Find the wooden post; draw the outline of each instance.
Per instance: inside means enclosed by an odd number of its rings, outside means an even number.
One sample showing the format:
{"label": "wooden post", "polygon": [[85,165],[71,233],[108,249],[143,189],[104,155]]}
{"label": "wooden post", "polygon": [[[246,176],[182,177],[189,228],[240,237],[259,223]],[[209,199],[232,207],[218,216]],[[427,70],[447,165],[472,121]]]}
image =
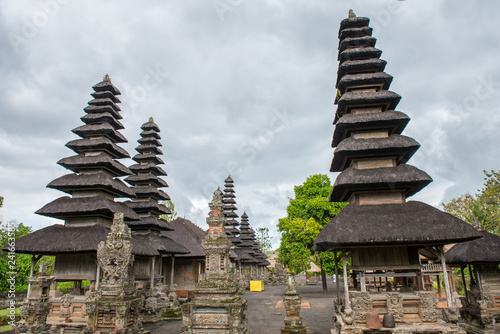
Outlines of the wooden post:
{"label": "wooden post", "polygon": [[96,283],[95,290],[96,292],[99,288],[100,280],[100,268],[99,264],[97,264],[96,275]]}
{"label": "wooden post", "polygon": [[462,278],[464,286],[464,290],[467,303],[471,302],[469,300],[468,292],[467,287],[467,286],[464,273],[464,265],[460,265],[461,273]]}
{"label": "wooden post", "polygon": [[200,276],[201,275],[201,271],[202,261],[198,261],[198,280]]}
{"label": "wooden post", "polygon": [[171,269],[170,282],[170,286],[171,290],[173,288],[174,280],[174,268],[175,258],[173,253],[171,256],[172,263],[171,264]]}
{"label": "wooden post", "polygon": [[437,249],[439,258],[440,258],[442,266],[443,279],[445,288],[446,299],[447,303],[447,307],[451,307],[453,306],[451,293],[449,279],[448,281],[448,276],[445,257],[444,252],[444,247],[442,246],[438,246]]}
{"label": "wooden post", "polygon": [[340,285],[338,271],[338,255],[336,250],[335,253],[335,258],[334,256],[335,264],[335,274],[336,282],[335,280],[336,285],[337,295],[337,304],[340,304]]}
{"label": "wooden post", "polygon": [[153,256],[151,260],[151,271],[150,288],[152,291],[154,287],[155,271],[155,256]]}
{"label": "wooden post", "polygon": [[349,309],[351,308],[351,305],[349,297],[349,293],[347,271],[347,255],[344,250],[343,252],[342,250],[342,254],[343,274],[344,285],[345,303],[345,307]]}
{"label": "wooden post", "polygon": [[360,275],[360,280],[361,290],[362,292],[366,292],[367,291],[366,286],[366,280],[365,271],[361,271],[359,277]]}

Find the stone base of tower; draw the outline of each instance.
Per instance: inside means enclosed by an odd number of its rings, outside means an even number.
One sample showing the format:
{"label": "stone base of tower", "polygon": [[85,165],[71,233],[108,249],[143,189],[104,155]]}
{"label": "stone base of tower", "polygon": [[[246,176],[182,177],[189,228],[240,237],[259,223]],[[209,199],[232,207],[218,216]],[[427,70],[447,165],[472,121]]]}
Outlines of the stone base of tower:
{"label": "stone base of tower", "polygon": [[246,300],[235,297],[222,302],[217,299],[210,301],[205,300],[201,301],[194,300],[190,303],[182,304],[183,318],[183,324],[181,330],[181,334],[202,334],[206,333],[229,334],[249,334],[248,328],[247,309],[247,304]]}
{"label": "stone base of tower", "polygon": [[[346,308],[344,303],[335,307],[337,312],[334,318],[334,333],[341,334],[386,333],[392,333],[397,334],[408,333],[459,334],[467,333],[457,324],[458,318],[458,309],[454,308],[438,308],[435,293],[431,291],[420,291],[413,293],[405,293],[395,292],[376,294],[371,294],[368,292],[350,291],[350,308]],[[395,328],[368,329],[366,322],[368,314],[373,312],[377,309],[380,309],[379,315],[382,323],[383,314],[392,314],[395,320]]]}

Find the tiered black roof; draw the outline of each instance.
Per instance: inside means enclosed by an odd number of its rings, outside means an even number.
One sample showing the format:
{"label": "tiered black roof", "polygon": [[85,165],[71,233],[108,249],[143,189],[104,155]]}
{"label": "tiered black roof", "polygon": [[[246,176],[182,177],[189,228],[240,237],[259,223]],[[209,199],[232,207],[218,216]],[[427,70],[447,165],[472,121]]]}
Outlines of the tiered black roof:
{"label": "tiered black roof", "polygon": [[229,240],[237,247],[241,242],[238,236],[240,232],[238,228],[239,222],[235,219],[239,217],[235,210],[237,210],[235,197],[234,185],[234,181],[229,175],[225,180],[225,189],[224,189],[222,202],[223,202],[224,215],[226,219],[225,231],[227,235]]}
{"label": "tiered black roof", "polygon": [[250,258],[245,257],[240,260],[242,263],[261,264],[265,260],[266,256],[261,252],[260,247],[256,241],[255,234],[254,230],[250,226],[248,215],[244,212],[241,217],[240,232],[240,238],[241,242],[239,250],[244,252],[249,255]]}
{"label": "tiered black roof", "polygon": [[495,263],[500,264],[500,236],[491,233],[479,228],[479,232],[482,237],[475,240],[461,243],[454,246],[446,252],[445,256],[447,264],[467,264],[490,263]]}
{"label": "tiered black roof", "polygon": [[62,197],[49,203],[37,211],[37,214],[65,220],[67,225],[76,220],[80,223],[95,222],[103,218],[110,226],[114,212],[123,212],[125,221],[138,219],[137,214],[124,204],[113,200],[118,197],[126,197],[130,198],[135,196],[130,190],[118,177],[133,174],[128,168],[115,159],[130,158],[128,152],[116,144],[128,141],[119,131],[124,126],[118,121],[123,117],[119,114],[120,109],[117,105],[120,101],[117,96],[120,92],[106,75],[103,81],[93,86],[94,91],[91,95],[95,98],[88,102],[88,106],[84,109],[87,114],[80,119],[86,124],[72,130],[82,139],[72,140],[65,145],[74,151],[77,155],[59,160],[58,164],[74,172],[56,179],[48,184],[49,188],[60,190],[72,195],[72,197]]}
{"label": "tiered black roof", "polygon": [[[401,99],[399,95],[388,90],[393,78],[384,72],[386,62],[380,59],[381,51],[375,48],[376,39],[372,37],[372,29],[368,26],[369,18],[348,17],[341,22],[339,33],[339,67],[336,86],[337,90],[336,104],[338,105],[334,120],[335,127],[332,144],[335,149],[330,171],[340,173],[335,181],[329,201],[341,202],[351,200],[355,201],[344,208],[320,233],[315,241],[314,250],[327,250],[337,247],[353,247],[380,244],[441,244],[472,239],[477,237],[474,229],[464,222],[423,203],[417,202],[405,202],[407,197],[412,196],[433,181],[428,174],[406,163],[420,146],[414,139],[400,135],[409,121],[407,114],[394,110]],[[385,194],[396,193],[401,194],[401,203],[387,204],[382,200],[375,206],[376,200],[360,203],[355,195],[373,196],[373,193]],[[396,196],[391,201],[397,201]]]}
{"label": "tiered black roof", "polygon": [[160,129],[151,117],[148,122],[144,123],[141,127],[142,131],[140,135],[139,146],[135,149],[138,153],[133,159],[136,163],[129,168],[135,173],[124,180],[132,185],[136,198],[131,201],[126,202],[142,219],[129,225],[133,230],[150,229],[156,231],[172,229],[168,222],[159,216],[172,213],[166,206],[158,202],[161,200],[169,200],[170,198],[166,193],[158,188],[163,187],[168,187],[167,183],[159,177],[166,175],[165,171],[156,165],[164,163],[158,156],[163,154],[160,148],[162,146],[159,140],[161,138],[159,134]]}

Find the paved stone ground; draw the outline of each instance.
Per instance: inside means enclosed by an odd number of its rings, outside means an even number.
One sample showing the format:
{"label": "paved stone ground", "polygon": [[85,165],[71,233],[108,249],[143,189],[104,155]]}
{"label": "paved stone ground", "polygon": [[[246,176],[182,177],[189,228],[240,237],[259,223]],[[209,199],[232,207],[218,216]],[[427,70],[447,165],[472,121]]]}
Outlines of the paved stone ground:
{"label": "paved stone ground", "polygon": [[[282,326],[284,325],[285,310],[282,308],[275,308],[276,304],[284,298],[285,286],[276,286],[266,285],[264,291],[260,292],[254,292],[246,291],[242,298],[248,299],[248,307],[249,329],[252,334],[279,334]],[[336,295],[335,290],[335,286],[330,280],[328,283],[329,293],[323,294],[321,285],[305,285],[305,276],[299,276],[296,280],[298,284],[298,289],[303,301],[309,301],[311,308],[302,308],[301,313],[305,327],[306,326],[308,334],[329,334],[333,326],[332,315],[333,317],[333,300]],[[179,333],[181,322],[163,322],[159,324],[154,324],[144,325],[145,329],[151,330],[151,334],[162,334],[166,333],[170,334]]]}

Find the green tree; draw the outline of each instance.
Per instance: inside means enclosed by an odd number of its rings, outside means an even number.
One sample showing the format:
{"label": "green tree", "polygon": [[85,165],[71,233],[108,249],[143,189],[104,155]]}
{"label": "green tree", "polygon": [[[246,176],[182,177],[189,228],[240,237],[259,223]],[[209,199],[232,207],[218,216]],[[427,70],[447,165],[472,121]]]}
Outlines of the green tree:
{"label": "green tree", "polygon": [[485,175],[483,187],[474,195],[467,193],[455,198],[446,203],[442,203],[444,211],[454,215],[459,218],[473,225],[478,223],[487,231],[495,234],[500,235],[500,172],[496,172],[492,170],[491,172],[483,171]]}
{"label": "green tree", "polygon": [[3,205],[4,197],[0,196],[0,209]]}
{"label": "green tree", "polygon": [[175,207],[174,203],[170,200],[168,200],[166,201],[161,202],[161,203],[168,207],[171,212],[171,214],[169,215],[161,215],[160,217],[168,221],[171,221],[177,218],[177,212],[175,211]]}
{"label": "green tree", "polygon": [[272,246],[271,242],[272,238],[272,237],[269,236],[269,228],[266,227],[262,228],[262,227],[257,229],[257,234],[256,239],[260,246],[262,251],[265,253],[271,250]]}
{"label": "green tree", "polygon": [[[310,268],[311,248],[316,237],[323,227],[325,227],[332,218],[336,216],[347,203],[331,202],[327,201],[332,190],[332,185],[327,175],[316,174],[308,177],[303,184],[294,187],[295,197],[289,200],[289,204],[287,208],[287,217],[279,219],[278,229],[281,234],[280,246],[278,250],[280,261],[289,268],[292,272],[297,273],[306,270]],[[331,253],[323,252],[319,252],[318,257],[322,270],[323,286],[326,290],[326,273],[332,274],[334,270],[334,257]]]}
{"label": "green tree", "polygon": [[[24,254],[19,254],[15,253],[15,239],[31,233],[31,227],[26,226],[22,223],[9,222],[8,224],[0,223],[0,244],[1,248],[6,246],[10,247],[12,251],[1,251],[0,256],[0,273],[2,273],[2,277],[8,278],[15,277],[15,281],[16,291],[22,291],[27,289],[27,278],[30,274],[31,262],[31,256]],[[5,292],[9,291],[9,283],[5,278],[0,281],[0,291]]]}

